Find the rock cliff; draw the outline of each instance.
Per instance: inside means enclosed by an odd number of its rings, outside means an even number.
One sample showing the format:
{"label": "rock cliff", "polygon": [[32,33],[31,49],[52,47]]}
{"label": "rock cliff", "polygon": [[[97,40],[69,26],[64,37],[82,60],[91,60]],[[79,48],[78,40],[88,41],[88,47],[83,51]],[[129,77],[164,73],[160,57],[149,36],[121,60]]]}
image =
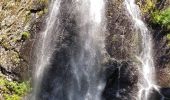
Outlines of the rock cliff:
{"label": "rock cliff", "polygon": [[[35,45],[39,37],[39,33],[45,24],[44,20],[48,11],[47,6],[50,1],[46,0],[1,0],[0,3],[0,81],[3,80],[0,83],[0,99],[14,98],[19,98],[26,95],[25,93],[30,89],[24,88],[23,93],[19,93],[14,89],[10,90],[9,83],[13,84],[13,87],[20,86],[19,88],[30,87],[28,82],[31,78],[33,70],[33,65],[35,57],[33,50],[36,48]],[[134,53],[138,52],[139,36],[135,32],[135,30],[131,27],[133,26],[122,0],[107,0],[106,5],[107,24],[106,44],[107,56],[107,60],[103,64],[106,66],[111,66],[106,71],[107,81],[105,89],[102,95],[108,100],[119,100],[120,97],[116,97],[118,88],[122,96],[123,100],[133,100],[132,95],[135,95],[136,91],[137,76],[138,71],[136,65],[136,64],[140,63],[136,60]],[[152,34],[154,42],[154,55],[155,65],[157,73],[158,85],[162,87],[162,91],[166,88],[170,88],[170,9],[170,0],[136,0],[136,2],[139,6],[142,12],[143,19],[146,23]],[[76,49],[73,44],[80,45],[74,40],[77,34],[76,33],[76,28],[74,16],[64,13],[66,8],[62,8],[63,13],[61,15],[62,24],[65,28],[65,34],[61,40],[60,40],[62,44],[58,46],[59,50],[56,53],[57,60],[55,64],[59,62],[61,63],[60,60],[68,60],[69,53],[71,49]],[[71,34],[68,33],[72,30]],[[118,84],[121,85],[117,88]],[[169,92],[169,89],[165,90]],[[167,92],[163,94],[170,93]],[[66,21],[66,17],[68,17]],[[68,54],[67,56],[64,54]],[[15,99],[8,99],[13,100]]]}

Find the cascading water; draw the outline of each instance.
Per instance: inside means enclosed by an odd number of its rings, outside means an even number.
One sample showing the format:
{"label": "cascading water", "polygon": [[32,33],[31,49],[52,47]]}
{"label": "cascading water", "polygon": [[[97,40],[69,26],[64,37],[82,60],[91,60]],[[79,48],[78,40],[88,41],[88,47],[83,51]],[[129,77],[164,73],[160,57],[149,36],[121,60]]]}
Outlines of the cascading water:
{"label": "cascading water", "polygon": [[59,30],[59,26],[58,28],[59,23],[57,15],[58,15],[59,11],[60,4],[60,0],[52,0],[51,3],[50,7],[49,5],[50,12],[48,18],[46,20],[46,26],[44,30],[45,31],[40,32],[41,35],[40,36],[37,47],[36,51],[37,57],[36,66],[35,64],[36,69],[34,70],[36,70],[34,80],[35,80],[34,89],[35,87],[34,92],[34,93],[32,97],[33,100],[36,100],[36,96],[37,92],[39,92],[40,85],[42,80],[43,74],[44,71],[49,64],[51,62],[49,62],[53,53],[55,49],[55,43],[57,39],[58,35],[58,32],[52,32],[55,30]]}
{"label": "cascading water", "polygon": [[[45,68],[45,66],[47,66],[49,62],[51,56],[54,51],[55,47],[55,40],[52,39],[57,39],[57,31],[54,35],[53,30],[57,30],[58,29],[59,31],[57,23],[58,25],[59,23],[57,17],[60,4],[60,1],[55,0],[57,1],[52,1],[52,5],[49,7],[52,7],[51,10],[49,17],[47,19],[47,25],[44,31],[41,36],[42,36],[41,39],[42,46],[39,52],[40,52],[40,57],[37,58],[39,58],[37,62],[37,66],[36,64],[37,68],[36,77],[41,77],[41,75],[42,75]],[[55,27],[53,26],[56,25]]]}
{"label": "cascading water", "polygon": [[[52,0],[51,3],[49,16],[47,19],[47,26],[44,31],[42,35],[41,42],[38,44],[42,44],[40,48],[40,53],[38,56],[38,60],[36,65],[37,69],[36,68],[35,85],[35,96],[33,96],[33,100],[101,100],[101,94],[106,82],[103,82],[102,71],[102,65],[101,65],[104,53],[105,53],[104,35],[105,29],[105,14],[104,10],[105,4],[103,0],[71,0],[71,4],[66,0],[62,1],[71,9],[70,5],[76,8],[76,10],[74,9],[77,15],[75,19],[76,19],[76,24],[79,28],[77,37],[79,41],[75,41],[80,43],[77,52],[70,57],[66,58],[71,60],[67,61],[62,61],[60,65],[63,64],[62,62],[68,63],[69,68],[64,68],[59,66],[55,66],[51,64],[51,59],[55,60],[52,56],[55,50],[56,44],[55,44],[58,38],[58,34],[61,30],[65,30],[65,28],[59,26],[61,20],[57,16],[65,12],[60,12],[60,6],[62,6],[62,3],[60,3],[60,0]],[[61,70],[55,73],[48,72],[52,67],[57,67],[52,71],[60,69]],[[69,10],[67,13],[76,14]],[[46,69],[48,76],[44,75]],[[43,81],[51,80],[47,83]],[[43,77],[49,77],[44,79]],[[68,72],[70,74],[67,76]],[[50,77],[51,73],[53,75]],[[47,88],[46,89],[41,88]]]}
{"label": "cascading water", "polygon": [[152,55],[152,38],[148,29],[144,22],[141,20],[140,11],[139,7],[135,4],[135,0],[125,0],[125,4],[128,11],[130,15],[131,16],[134,23],[134,26],[136,30],[142,38],[141,43],[141,51],[137,56],[138,60],[141,62],[141,66],[138,67],[142,67],[138,69],[141,70],[139,77],[139,83],[138,81],[139,86],[139,90],[138,97],[139,100],[149,100],[149,96],[152,88],[158,89],[157,88],[155,85],[155,72],[154,63]]}
{"label": "cascading water", "polygon": [[[68,100],[100,100],[101,98],[101,93],[105,85],[102,79],[101,74],[102,69],[101,62],[102,58],[101,57],[105,50],[104,49],[104,33],[105,29],[104,16],[104,1],[102,0],[77,0],[77,2],[79,9],[78,9],[80,20],[77,20],[78,25],[80,28],[80,42],[82,47],[81,48],[80,53],[77,57],[73,57],[71,60],[71,65],[78,84],[78,90],[84,91],[81,86],[85,85],[84,83],[86,83],[86,89],[87,89],[85,95],[81,97],[79,96],[74,96],[80,93],[74,94],[77,93],[73,90],[70,90],[73,92],[70,92],[70,99]],[[83,82],[82,79],[85,79]]]}

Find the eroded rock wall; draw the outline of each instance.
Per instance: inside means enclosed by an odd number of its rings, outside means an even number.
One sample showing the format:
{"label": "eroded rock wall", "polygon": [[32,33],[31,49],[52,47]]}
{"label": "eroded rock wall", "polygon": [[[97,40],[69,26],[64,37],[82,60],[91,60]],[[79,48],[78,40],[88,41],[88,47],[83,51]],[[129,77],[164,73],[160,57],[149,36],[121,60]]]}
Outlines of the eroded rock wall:
{"label": "eroded rock wall", "polygon": [[[31,76],[30,74],[31,70],[31,58],[34,41],[36,40],[36,33],[37,35],[40,24],[39,26],[37,23],[42,23],[43,21],[44,20],[40,20],[47,12],[48,0],[1,0],[0,3],[0,88],[0,100],[20,100],[23,95],[24,97],[27,91],[28,93],[28,91],[30,87],[28,85],[31,83],[24,82],[29,80]],[[21,92],[16,92],[16,91],[20,91]]]}
{"label": "eroded rock wall", "polygon": [[[30,0],[1,0],[0,3],[1,7],[0,5],[0,67],[2,70],[0,71],[4,74],[19,74],[24,71],[25,72],[29,70],[19,70],[20,69],[25,68],[27,69],[29,60],[24,57],[26,52],[25,51],[21,52],[21,49],[25,48],[25,43],[26,43],[32,39],[33,35],[31,32],[32,24],[34,24],[37,19],[47,12],[47,9],[48,1],[42,0],[36,0],[38,1]],[[32,49],[32,47],[28,47],[26,51],[31,51]],[[21,62],[23,62],[27,63],[26,65],[20,66]]]}

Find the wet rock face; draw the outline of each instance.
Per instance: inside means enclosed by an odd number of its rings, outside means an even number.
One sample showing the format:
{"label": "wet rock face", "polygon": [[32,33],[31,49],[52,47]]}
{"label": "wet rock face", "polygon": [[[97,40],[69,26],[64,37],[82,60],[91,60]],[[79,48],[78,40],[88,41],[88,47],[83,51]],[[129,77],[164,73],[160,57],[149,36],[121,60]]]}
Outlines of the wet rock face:
{"label": "wet rock face", "polygon": [[162,88],[161,87],[160,92],[166,99],[167,97],[167,100],[169,99],[170,100],[170,94],[169,96],[170,92],[170,88]]}
{"label": "wet rock face", "polygon": [[[154,52],[155,66],[157,70],[157,81],[158,85],[160,85],[162,87],[170,87],[170,50],[169,41],[167,37],[167,34],[169,34],[170,30],[167,28],[165,26],[151,23],[148,23],[151,27],[153,31],[152,30],[153,35],[154,45]],[[163,10],[169,7],[170,3],[170,1],[168,0],[160,0],[162,1],[157,1],[156,7],[155,9]]]}
{"label": "wet rock face", "polygon": [[[40,91],[37,95],[37,100],[48,100],[52,99],[52,100],[56,99],[61,100],[68,100],[68,97],[70,89],[71,88],[75,87],[75,92],[78,88],[78,83],[76,84],[74,84],[76,80],[73,74],[70,63],[70,60],[72,56],[78,55],[79,50],[81,45],[79,44],[80,42],[78,33],[79,29],[76,24],[76,17],[68,11],[72,11],[75,9],[72,6],[73,1],[71,0],[64,0],[61,2],[61,6],[59,16],[60,26],[59,26],[61,29],[60,33],[57,29],[58,39],[57,44],[55,49],[56,49],[51,59],[51,63],[48,68],[43,75],[42,83],[40,87],[41,87]],[[81,91],[78,92],[81,93]]]}
{"label": "wet rock face", "polygon": [[107,25],[108,33],[106,39],[106,47],[109,57],[115,59],[115,61],[110,61],[108,70],[107,68],[106,71],[106,76],[107,76],[106,80],[107,80],[105,89],[104,90],[103,95],[106,100],[134,100],[136,99],[132,97],[134,96],[135,98],[137,91],[137,84],[136,84],[138,80],[138,71],[134,62],[134,57],[133,57],[136,53],[138,49],[137,45],[138,37],[133,28],[133,24],[124,4],[123,5],[124,0],[108,0],[107,3],[107,21],[108,27]]}
{"label": "wet rock face", "polygon": [[110,56],[119,60],[131,58],[132,54],[136,52],[135,49],[137,44],[135,38],[137,39],[137,34],[135,34],[135,30],[133,30],[133,26],[132,22],[129,17],[129,15],[124,4],[124,0],[108,0],[106,4],[107,9],[106,13],[107,17],[107,22],[108,26],[107,27],[108,33],[106,39],[106,48]]}
{"label": "wet rock face", "polygon": [[[137,51],[134,50],[138,50],[138,42],[140,42],[137,35],[136,35],[134,30],[130,28],[134,26],[128,17],[128,13],[127,15],[126,10],[123,6],[122,0],[117,0],[111,1],[111,0],[107,2],[108,9],[107,13],[108,27],[108,32],[106,40],[106,48],[111,58],[114,58],[118,60],[124,60],[127,62],[129,62],[125,59],[131,60],[129,59],[133,59],[132,62],[133,62],[134,64],[136,59],[134,59],[133,58],[133,54],[134,56]],[[162,87],[169,87],[170,79],[170,71],[169,73],[170,67],[170,47],[166,44],[168,43],[166,35],[166,33],[170,31],[165,29],[159,26],[155,26],[151,28],[153,29],[154,48],[155,66],[156,67],[158,84]],[[113,91],[117,89],[113,85],[116,81],[107,81],[107,84],[113,84],[108,88],[106,88],[105,94],[109,95],[109,93],[115,95],[111,95],[112,98],[116,98],[118,99],[116,96],[116,92]],[[167,3],[168,5],[169,0],[165,0],[161,1],[153,1],[155,2],[159,2],[157,3],[160,8],[167,8]],[[159,97],[160,95],[154,92],[153,92],[151,97],[149,98],[157,100],[153,97],[156,96],[159,100],[160,98]],[[131,66],[127,65],[128,67],[133,68],[135,69],[135,65]],[[145,17],[152,16],[150,15],[142,15]],[[130,86],[130,83],[127,83],[126,86]],[[113,65],[113,67],[114,67],[118,66],[120,65]],[[129,72],[128,75],[132,76],[133,77]],[[121,82],[124,78],[123,78],[119,81]],[[127,93],[125,97],[129,97],[127,95]],[[115,79],[112,75],[113,80]],[[118,72],[114,70],[115,71],[114,73]],[[136,75],[138,74],[136,71]],[[132,84],[135,85],[135,84],[136,83]],[[141,1],[143,0],[138,0]],[[121,38],[124,37],[126,38]]]}
{"label": "wet rock face", "polygon": [[136,100],[132,97],[137,95],[135,91],[137,90],[137,87],[133,84],[136,84],[138,79],[137,77],[137,73],[136,68],[135,70],[131,64],[130,66],[130,62],[126,62],[122,61],[124,62],[117,62],[111,65],[114,65],[107,70],[106,71],[107,74],[110,73],[107,77],[106,80],[107,78],[106,86],[103,92],[103,97],[107,100]]}
{"label": "wet rock face", "polygon": [[[108,27],[107,25],[108,32],[106,35],[106,47],[108,54],[108,61],[105,62],[104,65],[106,68],[105,72],[106,78],[106,86],[103,92],[103,97],[107,100],[135,100],[135,98],[137,94],[138,89],[137,88],[138,75],[138,71],[134,63],[134,59],[133,55],[137,52],[138,48],[137,46],[138,44],[138,37],[135,32],[131,27],[133,27],[133,25],[130,19],[128,18],[129,16],[126,12],[126,10],[123,4],[123,0],[108,0],[107,3],[107,9],[106,13],[107,15],[107,19]],[[45,76],[43,80],[42,87],[45,87],[41,89],[43,93],[38,95],[40,99],[44,98],[44,95],[41,95],[44,93],[51,96],[55,96],[59,98],[63,98],[67,99],[61,92],[66,92],[62,90],[67,90],[72,83],[71,81],[61,79],[61,77],[66,77],[71,79],[74,81],[70,67],[69,62],[70,57],[78,52],[79,52],[78,47],[80,47],[79,41],[77,37],[76,30],[79,30],[77,29],[74,17],[65,12],[69,11],[67,7],[65,7],[60,10],[62,11],[61,18],[61,23],[62,21],[61,27],[64,27],[65,29],[62,35],[57,48],[53,58],[56,59],[52,61],[51,68],[50,67],[44,75]],[[165,60],[168,64],[167,56],[161,56],[168,52],[166,51],[168,50],[162,49],[162,48],[165,42],[165,41],[162,37],[161,40],[155,42],[156,46],[160,48],[155,50],[158,58],[160,58],[156,60],[156,62],[161,63],[161,61],[164,66],[164,60],[163,63],[161,57],[165,58]],[[50,80],[56,78],[60,79],[59,80],[58,82],[62,81],[65,85],[59,90],[61,94],[57,94],[60,96],[58,96],[55,94],[50,94],[52,89],[53,90],[55,87],[59,87],[55,84],[58,80]],[[157,91],[153,90],[151,93],[150,100],[160,100],[161,96],[160,95]],[[168,90],[161,90],[163,95],[168,96]],[[162,81],[166,79],[163,79],[159,82],[164,83],[169,83],[169,81],[164,82]],[[169,74],[164,75],[160,74],[161,76],[159,77],[169,76]],[[163,73],[160,70],[159,68],[158,71],[160,73]],[[161,52],[159,50],[164,53],[159,53],[157,52]],[[157,46],[157,45],[161,44],[161,46]],[[52,85],[47,85],[49,84],[54,84]],[[156,36],[154,36],[155,40]],[[164,42],[160,41],[164,40]],[[63,4],[64,6],[64,1]],[[47,98],[50,96],[46,97]]]}
{"label": "wet rock face", "polygon": [[[153,88],[152,90],[151,88],[150,94],[148,98],[148,100],[170,100],[170,94],[169,96],[170,92],[170,88],[160,88],[158,92],[157,90]],[[143,91],[143,96],[145,96],[144,93]]]}
{"label": "wet rock face", "polygon": [[[161,100],[162,98],[161,94],[157,91],[155,89],[151,89],[150,93],[150,97],[149,95],[148,100]],[[145,96],[144,93],[143,91],[143,96]]]}
{"label": "wet rock face", "polygon": [[161,31],[165,29],[156,28],[152,28],[154,29],[154,39],[155,47],[154,45],[155,55],[155,66],[157,70],[157,74],[158,84],[161,86],[166,87],[170,87],[170,82],[169,84],[170,80],[170,47],[168,45],[168,41],[166,37],[166,33],[168,32],[164,31]]}
{"label": "wet rock face", "polygon": [[[131,58],[130,53],[135,52],[133,51],[131,52],[132,47],[131,43],[134,42],[132,38],[133,32],[134,31],[127,27],[132,24],[131,23],[128,18],[126,14],[124,14],[123,9],[122,2],[118,1],[117,2],[119,4],[113,4],[117,1],[111,1],[111,0],[106,3],[112,3],[107,5],[111,8],[107,8],[109,9],[107,13],[112,13],[110,17],[107,18],[109,23],[107,28],[109,29],[106,39],[107,40],[106,47],[108,53],[107,60],[103,64],[105,71],[104,73],[106,77],[106,86],[103,93],[103,97],[107,100],[133,100],[132,94],[133,95],[137,94],[136,93],[136,84],[138,79],[137,78],[137,71],[132,61],[131,60],[127,61],[128,58]],[[59,98],[57,99],[64,98],[65,100],[69,99],[63,95],[68,95],[66,91],[69,91],[69,89],[74,87],[80,94],[84,91],[85,92],[86,92],[86,88],[82,91],[80,91],[76,89],[77,85],[78,84],[73,84],[75,80],[73,74],[71,67],[70,62],[69,62],[72,56],[75,56],[79,54],[80,50],[79,50],[81,46],[78,34],[79,28],[76,24],[76,20],[74,15],[70,14],[69,9],[72,9],[72,7],[67,7],[72,4],[71,3],[67,4],[68,0],[64,0],[61,4],[60,19],[61,25],[60,27],[64,29],[62,33],[63,34],[59,33],[61,35],[57,44],[56,50],[53,56],[50,67],[49,68],[44,74],[43,81],[41,85],[41,91],[38,95],[38,99],[43,99],[43,98],[47,99],[50,97]],[[59,91],[58,94],[57,94],[52,91]],[[86,87],[86,86],[85,82],[83,87]],[[62,86],[58,86],[62,83],[63,81]],[[116,40],[111,40],[114,38]],[[61,88],[56,88],[56,87],[60,87]],[[117,24],[115,27],[115,23]],[[117,94],[120,93],[120,95]]]}
{"label": "wet rock face", "polygon": [[[31,73],[30,63],[32,63],[32,60],[36,59],[32,53],[32,48],[35,48],[36,41],[39,37],[39,32],[43,29],[45,17],[41,17],[46,13],[47,0],[41,0],[44,2],[40,2],[37,0],[1,0],[0,3],[0,21],[0,72],[14,79],[14,80],[18,80],[18,77],[29,77],[29,73]],[[106,35],[106,47],[108,54],[108,61],[104,63],[106,79],[106,86],[103,93],[103,97],[107,100],[134,100],[133,95],[136,95],[137,88],[136,84],[138,80],[137,76],[139,71],[135,68],[134,59],[133,55],[137,52],[137,45],[138,37],[134,30],[132,29],[133,25],[131,21],[128,17],[129,16],[123,4],[124,0],[107,0],[106,5],[107,9],[106,13],[108,26],[107,27],[108,31]],[[73,55],[72,52],[79,52],[77,47],[80,47],[79,41],[77,37],[78,37],[75,31],[79,29],[74,25],[76,25],[74,17],[76,17],[63,12],[70,10],[70,8],[62,8],[61,23],[62,21],[61,27],[65,27],[65,31],[61,35],[57,49],[54,55],[55,60],[52,63],[52,68],[47,71],[45,75],[50,77],[44,77],[44,81],[42,86],[46,86],[46,82],[50,82],[47,84],[53,84],[53,82],[50,78],[56,77],[57,73],[60,72],[63,74],[57,75],[61,82],[61,77],[67,77],[71,78],[71,72],[66,72],[70,68],[68,63],[70,58],[69,57]],[[157,71],[158,84],[163,87],[170,87],[170,48],[167,44],[167,40],[164,33],[170,30],[163,31],[165,30],[159,27],[153,27],[154,32],[153,36],[155,45],[154,49],[155,51],[155,60]],[[160,10],[168,7],[170,3],[170,0],[161,0],[157,5]],[[161,88],[161,93],[167,98],[164,100],[168,100],[170,92],[169,88]],[[157,91],[153,90],[151,94],[150,100],[157,100],[156,97],[160,99],[160,95]],[[47,91],[51,91],[55,86],[55,85],[48,87],[48,85],[42,89],[42,92]],[[67,80],[62,81],[67,83],[65,88],[70,87],[68,86],[72,83]],[[56,70],[56,65],[58,67]],[[0,97],[1,100],[1,94]]]}

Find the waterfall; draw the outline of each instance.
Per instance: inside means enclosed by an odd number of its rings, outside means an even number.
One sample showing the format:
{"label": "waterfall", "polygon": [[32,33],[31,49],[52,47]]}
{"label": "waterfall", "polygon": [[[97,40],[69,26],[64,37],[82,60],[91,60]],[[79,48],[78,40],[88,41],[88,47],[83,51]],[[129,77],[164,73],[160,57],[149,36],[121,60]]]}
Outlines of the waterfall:
{"label": "waterfall", "polygon": [[150,93],[154,87],[154,89],[158,89],[157,88],[155,85],[155,71],[153,58],[152,53],[152,36],[150,34],[149,29],[148,31],[147,27],[143,21],[141,20],[140,11],[139,7],[135,4],[135,0],[125,0],[125,3],[127,10],[131,17],[133,22],[134,22],[134,29],[135,27],[137,34],[138,32],[142,39],[141,42],[141,50],[139,54],[137,54],[137,57],[138,59],[141,63],[142,64],[137,67],[139,67],[139,71],[141,71],[139,75],[139,79],[138,83],[139,87],[138,99],[141,100],[149,100]]}
{"label": "waterfall", "polygon": [[[46,26],[44,30],[41,34],[40,42],[38,44],[38,48],[36,52],[37,54],[36,70],[35,79],[35,83],[33,96],[33,100],[101,100],[102,92],[105,86],[104,78],[102,74],[103,70],[102,66],[102,62],[103,56],[105,52],[105,45],[104,41],[105,37],[104,34],[106,29],[105,20],[105,4],[104,0],[70,0],[72,1],[66,0],[61,1],[59,0],[52,0],[49,9],[49,14],[46,22]],[[62,6],[62,4],[71,9],[71,7],[75,7],[74,11],[63,10],[72,15],[76,14],[76,27],[79,27],[76,31],[78,35],[76,37],[80,41],[76,41],[79,47],[77,47],[76,51],[70,49],[75,47],[69,47],[68,45],[69,50],[67,49],[70,52],[74,52],[71,57],[65,56],[59,59],[62,60],[59,65],[51,64],[55,59],[54,53],[56,48],[56,43],[59,37],[62,32],[60,31],[66,31],[64,27],[67,23],[63,24],[61,21],[61,16],[57,17],[65,13],[60,11]],[[65,60],[64,62],[62,59],[64,57],[68,57],[64,59],[69,59],[69,61]],[[71,28],[67,33],[71,34]],[[66,53],[62,55],[67,55]],[[70,20],[69,18],[66,20]],[[52,70],[52,72],[49,71]]]}
{"label": "waterfall", "polygon": [[45,68],[48,64],[51,56],[54,51],[55,47],[55,46],[54,42],[55,43],[53,39],[57,39],[57,32],[54,33],[53,30],[57,30],[58,29],[59,31],[58,26],[59,22],[56,20],[58,20],[57,17],[60,4],[60,1],[59,0],[53,1],[52,2],[52,3],[50,7],[51,11],[46,23],[47,23],[45,30],[42,33],[41,31],[40,44],[42,43],[42,44],[40,49],[41,50],[36,52],[41,52],[39,53],[41,54],[37,53],[39,57],[37,58],[39,58],[37,62],[36,69],[37,67],[36,71],[37,69],[36,76],[38,78],[40,78],[43,73],[43,72]]}
{"label": "waterfall", "polygon": [[39,33],[41,34],[40,35],[36,50],[37,61],[36,62],[35,66],[34,87],[34,93],[32,99],[35,100],[36,100],[36,95],[39,91],[40,86],[42,79],[44,71],[45,70],[47,69],[50,62],[51,57],[55,49],[55,41],[56,41],[58,36],[58,32],[54,31],[55,30],[59,30],[59,24],[58,17],[57,17],[59,12],[60,2],[60,0],[52,0],[51,3],[50,7],[49,5],[49,10],[50,10],[48,18],[46,20],[46,25],[43,31]]}
{"label": "waterfall", "polygon": [[[81,48],[80,53],[77,57],[73,57],[71,60],[71,64],[73,68],[74,74],[76,78],[76,80],[79,86],[78,85],[78,90],[81,90],[80,93],[83,91],[81,86],[84,85],[88,86],[86,87],[87,89],[85,94],[84,97],[74,96],[76,92],[77,91],[72,90],[72,94],[69,95],[73,96],[68,100],[100,100],[101,96],[101,93],[105,85],[105,84],[102,79],[102,75],[101,70],[102,70],[101,61],[101,57],[105,50],[104,49],[104,34],[105,28],[104,17],[105,19],[104,12],[104,1],[102,0],[78,0],[77,2],[79,9],[78,9],[80,20],[77,20],[78,25],[80,28],[80,42],[82,47]],[[83,82],[82,79],[85,79]],[[85,82],[86,84],[83,83]]]}

